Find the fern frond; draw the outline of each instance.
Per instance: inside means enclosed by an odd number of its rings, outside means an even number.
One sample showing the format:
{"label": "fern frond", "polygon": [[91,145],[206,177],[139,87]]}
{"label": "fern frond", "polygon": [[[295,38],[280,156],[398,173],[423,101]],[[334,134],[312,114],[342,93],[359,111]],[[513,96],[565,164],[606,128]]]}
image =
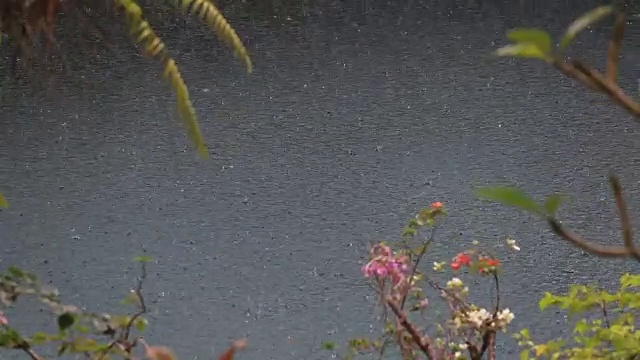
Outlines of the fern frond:
{"label": "fern frond", "polygon": [[226,43],[234,52],[235,56],[244,63],[248,73],[252,72],[253,65],[246,48],[233,28],[214,4],[209,0],[174,0],[177,6],[182,8],[185,13],[192,13],[196,15],[202,20],[206,22],[215,32],[219,39]]}
{"label": "fern frond", "polygon": [[164,68],[163,75],[169,82],[172,88],[176,94],[178,113],[187,131],[188,138],[192,141],[199,155],[204,158],[208,158],[208,150],[200,130],[195,111],[191,102],[187,87],[174,60],[169,55],[166,47],[162,40],[157,36],[150,25],[143,17],[142,10],[134,0],[116,0],[117,4],[124,10],[125,15],[129,28],[130,34],[136,43],[141,44],[147,54],[160,60]]}

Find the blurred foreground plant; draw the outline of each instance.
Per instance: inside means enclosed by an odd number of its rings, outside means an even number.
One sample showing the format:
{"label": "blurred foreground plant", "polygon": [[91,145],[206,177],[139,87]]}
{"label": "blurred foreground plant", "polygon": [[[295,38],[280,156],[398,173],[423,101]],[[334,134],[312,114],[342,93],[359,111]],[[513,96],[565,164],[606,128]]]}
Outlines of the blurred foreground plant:
{"label": "blurred foreground plant", "polygon": [[[142,290],[143,283],[146,278],[146,262],[151,259],[139,257],[135,260],[140,264],[141,272],[136,286],[122,302],[126,304],[134,304],[137,310],[130,315],[87,312],[71,304],[64,304],[61,300],[57,289],[41,285],[35,275],[12,266],[4,273],[0,275],[0,348],[10,349],[22,351],[33,360],[44,360],[55,355],[44,356],[35,348],[46,345],[55,345],[56,356],[73,355],[93,360],[126,359],[135,359],[134,351],[139,345],[143,346],[146,357],[151,360],[177,360],[176,355],[169,348],[162,346],[149,346],[141,336],[149,323],[143,316],[147,310]],[[26,296],[32,296],[40,301],[54,318],[58,331],[52,333],[38,332],[26,336],[11,326],[11,318],[7,313],[7,308],[13,306],[19,299]],[[246,348],[246,340],[237,340],[220,356],[218,360],[233,360],[236,351]]]}
{"label": "blurred foreground plant", "polygon": [[[539,358],[562,359],[640,359],[640,330],[636,329],[638,311],[640,307],[640,275],[626,273],[621,275],[619,291],[611,293],[594,286],[571,285],[568,292],[563,295],[545,294],[540,303],[540,309],[544,310],[551,306],[558,307],[567,311],[569,316],[581,316],[574,327],[572,340],[559,339],[539,344],[533,342],[528,329],[524,329],[515,336],[525,349],[520,355],[520,359]],[[625,15],[613,6],[601,6],[583,15],[570,25],[555,51],[551,48],[551,36],[545,30],[522,28],[509,31],[507,36],[514,43],[496,50],[497,56],[509,56],[542,60],[552,65],[565,75],[581,83],[591,90],[607,95],[611,101],[635,117],[635,121],[640,121],[640,104],[624,92],[617,83],[618,61],[625,23]],[[555,194],[548,197],[544,204],[539,204],[518,188],[506,186],[480,188],[477,192],[479,197],[519,208],[542,218],[556,235],[588,253],[604,258],[630,258],[640,261],[640,249],[634,244],[631,221],[619,178],[610,172],[609,179],[620,221],[622,245],[602,245],[567,228],[555,216],[563,196]],[[606,57],[606,70],[604,74],[579,59],[566,59],[564,53],[580,32],[611,14],[615,14],[615,22]]]}

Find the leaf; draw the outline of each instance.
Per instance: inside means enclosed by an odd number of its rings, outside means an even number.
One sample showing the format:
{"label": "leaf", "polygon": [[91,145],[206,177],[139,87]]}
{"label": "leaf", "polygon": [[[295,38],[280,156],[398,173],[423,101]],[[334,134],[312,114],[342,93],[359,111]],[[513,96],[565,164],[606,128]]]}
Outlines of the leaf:
{"label": "leaf", "polygon": [[539,302],[539,307],[541,311],[543,311],[550,306],[557,304],[558,304],[558,300],[554,295],[549,292],[545,292],[544,296]]}
{"label": "leaf", "polygon": [[2,193],[0,193],[0,207],[3,208],[8,208],[8,202]]}
{"label": "leaf", "polygon": [[59,316],[57,322],[58,322],[58,326],[60,331],[64,331],[69,328],[74,324],[75,320],[75,318],[73,314],[67,312]]}
{"label": "leaf", "polygon": [[37,332],[33,334],[31,338],[31,344],[35,345],[39,345],[47,342],[49,338],[49,337],[46,333],[42,332]]}
{"label": "leaf", "polygon": [[508,31],[507,36],[508,39],[517,44],[533,44],[544,54],[550,55],[552,48],[552,43],[550,35],[546,31],[538,29],[532,28],[519,28]]}
{"label": "leaf", "polygon": [[543,208],[534,200],[521,190],[515,187],[503,186],[497,186],[493,187],[481,187],[476,190],[476,196],[482,199],[498,202],[508,206],[514,207],[540,215],[545,213],[544,212]]}
{"label": "leaf", "polygon": [[505,57],[507,56],[523,58],[530,58],[542,60],[547,60],[551,57],[549,55],[542,52],[540,48],[534,44],[530,43],[518,43],[504,46],[495,51],[495,56]]}
{"label": "leaf", "polygon": [[145,319],[141,319],[139,318],[135,323],[134,325],[137,330],[142,333],[146,328],[148,324],[148,321]]}
{"label": "leaf", "polygon": [[20,269],[14,266],[10,266],[8,269],[9,274],[15,278],[21,278],[25,276],[25,273]]}
{"label": "leaf", "polygon": [[135,262],[151,262],[153,259],[149,256],[137,256],[132,260]]}
{"label": "leaf", "polygon": [[322,349],[325,350],[332,351],[336,349],[336,345],[335,342],[331,341],[323,341],[321,345]]}
{"label": "leaf", "polygon": [[564,51],[573,41],[577,35],[589,26],[597,22],[613,12],[613,6],[608,5],[604,6],[598,7],[584,14],[580,17],[572,22],[565,33],[560,42],[559,47],[560,51]]}
{"label": "leaf", "polygon": [[547,197],[544,204],[544,207],[547,213],[547,215],[555,215],[558,209],[565,197],[563,195],[559,194],[552,194]]}

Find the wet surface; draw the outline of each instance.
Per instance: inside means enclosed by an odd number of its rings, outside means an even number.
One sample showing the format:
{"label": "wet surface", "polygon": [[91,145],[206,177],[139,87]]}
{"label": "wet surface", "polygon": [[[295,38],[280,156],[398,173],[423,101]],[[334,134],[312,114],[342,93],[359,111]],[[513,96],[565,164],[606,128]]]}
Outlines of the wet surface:
{"label": "wet surface", "polygon": [[[559,291],[572,282],[597,282],[611,286],[621,270],[638,271],[633,263],[596,260],[554,238],[543,225],[527,215],[474,200],[474,185],[512,183],[539,197],[562,190],[572,197],[561,213],[566,222],[602,243],[618,243],[618,227],[606,180],[607,170],[615,170],[623,179],[631,209],[639,206],[640,127],[626,114],[565,79],[543,63],[489,59],[488,53],[503,43],[506,29],[520,25],[549,26],[556,37],[572,18],[598,4],[590,1],[532,5],[496,1],[408,2],[397,4],[342,2],[325,6],[293,26],[279,28],[238,20],[234,23],[253,53],[256,73],[246,76],[227,50],[197,24],[178,22],[173,32],[162,32],[182,68],[213,155],[209,161],[198,160],[177,125],[172,94],[156,75],[157,65],[136,55],[123,36],[114,53],[86,64],[71,56],[72,75],[57,77],[49,94],[33,98],[28,85],[5,81],[1,107],[0,184],[13,206],[0,214],[0,266],[15,264],[35,271],[59,287],[68,300],[95,310],[115,306],[136,280],[131,257],[146,253],[154,258],[146,288],[152,319],[149,341],[170,345],[184,358],[209,359],[235,337],[248,336],[251,346],[242,359],[323,359],[331,356],[319,350],[321,342],[368,334],[374,315],[374,299],[358,271],[369,241],[396,238],[408,218],[432,200],[445,201],[450,212],[432,259],[448,259],[474,238],[492,247],[512,235],[524,249],[515,257],[505,259],[504,301],[516,314],[514,329],[527,325],[544,339],[564,333],[566,320],[554,312],[540,314],[535,301],[545,291]],[[633,93],[637,76],[638,24],[630,23],[621,66],[623,85]],[[576,47],[586,59],[596,61],[606,47],[606,25],[583,35]],[[498,344],[507,358],[514,357],[514,344],[506,340]],[[489,294],[489,285],[478,285],[482,294]],[[24,323],[39,323],[28,314]]]}

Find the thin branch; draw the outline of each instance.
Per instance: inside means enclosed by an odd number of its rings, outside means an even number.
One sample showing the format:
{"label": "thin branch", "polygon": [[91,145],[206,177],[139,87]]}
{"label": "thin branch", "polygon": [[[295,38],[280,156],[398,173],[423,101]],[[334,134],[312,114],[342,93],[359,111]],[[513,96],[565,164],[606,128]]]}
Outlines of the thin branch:
{"label": "thin branch", "polygon": [[29,345],[25,340],[21,345],[17,347],[21,349],[33,360],[44,360],[44,358],[37,354]]}
{"label": "thin branch", "polygon": [[496,295],[496,304],[494,312],[494,316],[496,316],[499,310],[500,306],[501,299],[500,294],[500,289],[499,278],[497,274],[497,271],[493,271],[493,276],[495,285]]}
{"label": "thin branch", "polygon": [[633,236],[631,222],[623,195],[622,194],[622,189],[619,178],[613,174],[609,174],[610,183],[615,199],[620,218],[621,225],[621,229],[623,237],[624,245],[628,253],[636,260],[640,261],[640,253],[633,243]]}
{"label": "thin branch", "polygon": [[132,350],[137,344],[137,342],[142,338],[136,338],[132,341],[129,341],[130,334],[136,320],[146,313],[147,309],[143,294],[142,293],[142,287],[147,275],[145,261],[140,262],[141,268],[141,274],[138,279],[136,287],[134,291],[138,300],[139,305],[139,309],[131,318],[124,329],[125,330],[108,345],[103,351],[101,355],[98,359],[101,360],[106,356],[109,351],[115,347],[119,348],[126,353],[130,354]]}
{"label": "thin branch", "polygon": [[608,312],[606,308],[606,302],[603,300],[601,304],[601,308],[603,313],[603,317],[606,329],[611,327],[608,315]]}
{"label": "thin branch", "polygon": [[640,104],[638,103],[629,96],[616,84],[607,80],[599,71],[590,67],[580,60],[573,60],[572,64],[576,69],[592,79],[600,91],[604,93],[617,104],[631,114],[637,117],[640,117]]}
{"label": "thin branch", "polygon": [[[412,269],[408,278],[411,279],[416,275],[418,266],[421,260],[425,255],[429,245],[433,242],[435,238],[435,234],[439,224],[436,224],[432,229],[429,237],[426,242],[422,246],[422,248],[416,260],[413,265]],[[401,303],[401,309],[404,309],[406,302],[409,293],[408,292],[404,294]]]}
{"label": "thin branch", "polygon": [[601,245],[586,239],[575,233],[563,227],[556,219],[549,217],[547,220],[553,232],[568,241],[575,246],[581,248],[587,252],[598,256],[612,258],[624,258],[631,257],[640,262],[640,251],[633,243],[633,236],[631,223],[619,178],[613,174],[609,174],[609,180],[615,200],[620,219],[624,246]]}
{"label": "thin branch", "polygon": [[408,320],[406,315],[390,296],[387,296],[385,299],[387,304],[391,309],[400,323],[411,336],[414,341],[418,346],[424,355],[430,360],[434,360],[436,359],[434,350],[430,345],[428,338],[426,340],[420,335],[419,330],[414,327]]}
{"label": "thin branch", "polygon": [[607,80],[612,83],[616,83],[617,77],[618,63],[618,59],[620,51],[621,44],[624,34],[625,16],[623,12],[619,12],[616,17],[613,33],[609,43],[607,58]]}
{"label": "thin branch", "polygon": [[132,316],[127,325],[122,339],[126,340],[129,338],[131,330],[133,326],[135,321],[140,317],[147,312],[147,309],[142,291],[143,284],[146,279],[147,275],[146,269],[146,265],[144,261],[140,262],[141,268],[141,274],[139,278],[136,286],[135,293],[139,301],[139,310]]}
{"label": "thin branch", "polygon": [[623,246],[607,246],[598,244],[584,238],[570,230],[564,228],[559,221],[551,217],[548,217],[547,221],[552,231],[575,246],[587,252],[601,257],[612,258],[621,258],[628,257],[629,255],[627,248]]}

